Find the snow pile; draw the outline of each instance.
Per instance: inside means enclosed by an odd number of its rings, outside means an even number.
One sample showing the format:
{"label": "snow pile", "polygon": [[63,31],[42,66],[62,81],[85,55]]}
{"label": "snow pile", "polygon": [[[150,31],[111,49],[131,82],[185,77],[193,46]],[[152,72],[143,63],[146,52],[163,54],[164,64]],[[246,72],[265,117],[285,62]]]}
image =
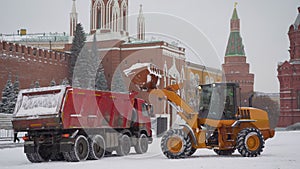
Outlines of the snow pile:
{"label": "snow pile", "polygon": [[58,113],[60,106],[61,105],[63,96],[65,92],[65,86],[53,86],[55,87],[50,87],[38,88],[22,90],[20,92],[17,103],[16,108],[14,115],[16,117],[22,117],[27,116],[36,117],[40,115],[47,115],[54,114]]}
{"label": "snow pile", "polygon": [[296,123],[292,125],[291,125],[286,128],[287,131],[300,130],[300,123]]}

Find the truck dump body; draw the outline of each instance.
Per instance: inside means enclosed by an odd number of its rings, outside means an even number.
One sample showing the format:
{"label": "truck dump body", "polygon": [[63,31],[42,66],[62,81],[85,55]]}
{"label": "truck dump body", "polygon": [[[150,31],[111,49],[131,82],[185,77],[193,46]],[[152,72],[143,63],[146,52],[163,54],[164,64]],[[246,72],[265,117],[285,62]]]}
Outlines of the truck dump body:
{"label": "truck dump body", "polygon": [[115,128],[129,128],[132,116],[132,112],[133,108],[135,94],[129,94],[115,93],[99,91],[94,91],[79,89],[71,89],[67,90],[62,109],[61,114],[63,124],[63,128],[67,129],[70,128],[106,128],[110,127]]}
{"label": "truck dump body", "polygon": [[30,129],[49,129],[60,128],[64,129],[85,128],[129,128],[131,121],[135,94],[104,92],[106,91],[99,91],[87,90],[61,86],[57,87],[23,90],[20,94],[14,115],[13,123],[15,130],[22,131]]}
{"label": "truck dump body", "polygon": [[23,90],[19,94],[13,118],[13,127],[16,132],[23,131],[28,133],[23,137],[24,141],[24,151],[28,160],[32,162],[57,161],[64,160],[74,162],[89,159],[97,160],[102,158],[106,154],[110,154],[114,151],[121,156],[128,155],[132,146],[138,154],[146,153],[148,149],[148,144],[152,142],[152,134],[149,114],[152,106],[148,104],[143,100],[135,97],[138,93],[117,93],[106,91],[100,91],[81,89],[63,86],[56,86],[43,88]]}

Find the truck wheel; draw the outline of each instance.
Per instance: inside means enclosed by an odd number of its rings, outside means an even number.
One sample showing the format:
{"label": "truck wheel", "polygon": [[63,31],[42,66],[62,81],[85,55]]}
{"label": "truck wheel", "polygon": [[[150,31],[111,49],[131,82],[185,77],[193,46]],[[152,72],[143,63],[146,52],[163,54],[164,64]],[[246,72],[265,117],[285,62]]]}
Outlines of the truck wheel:
{"label": "truck wheel", "polygon": [[104,157],[105,156],[112,156],[112,151],[107,151],[106,149]]}
{"label": "truck wheel", "polygon": [[179,129],[172,129],[168,131],[167,132],[167,133],[163,135],[162,139],[161,140],[161,147],[163,154],[167,157],[171,159],[175,159],[182,158],[186,156],[185,152],[189,151],[188,150],[185,137],[187,137],[186,133],[183,130]]}
{"label": "truck wheel", "polygon": [[51,153],[49,153],[49,150],[44,146],[37,146],[36,148],[36,152],[32,153],[26,153],[26,156],[29,161],[33,163],[48,162],[50,159]]}
{"label": "truck wheel", "polygon": [[73,162],[77,162],[82,160],[86,160],[88,156],[89,152],[89,150],[88,141],[86,137],[82,135],[79,135],[76,139],[71,151],[69,152],[64,152],[63,154],[66,161]]}
{"label": "truck wheel", "polygon": [[64,161],[65,160],[63,154],[58,152],[54,154],[53,153],[50,159],[52,161]]}
{"label": "truck wheel", "polygon": [[263,150],[264,146],[264,141],[262,133],[257,129],[255,128],[245,128],[239,132],[237,139],[237,148],[240,154],[245,157],[255,157],[260,154]]}
{"label": "truck wheel", "polygon": [[90,151],[89,152],[88,159],[94,160],[98,160],[102,158],[103,156],[104,158],[105,150],[105,143],[104,138],[100,135],[96,135],[90,139],[89,142],[89,147]]}
{"label": "truck wheel", "polygon": [[137,142],[135,146],[134,147],[137,154],[142,154],[147,152],[148,148],[148,139],[146,135],[145,134],[141,134],[139,138],[138,137]]}
{"label": "truck wheel", "polygon": [[224,150],[214,149],[214,152],[219,155],[224,156],[229,156],[233,154],[235,150],[236,149],[232,149]]}
{"label": "truck wheel", "polygon": [[119,139],[119,144],[116,150],[117,154],[117,155],[122,156],[128,155],[130,151],[131,146],[131,142],[129,136],[125,134],[123,134]]}

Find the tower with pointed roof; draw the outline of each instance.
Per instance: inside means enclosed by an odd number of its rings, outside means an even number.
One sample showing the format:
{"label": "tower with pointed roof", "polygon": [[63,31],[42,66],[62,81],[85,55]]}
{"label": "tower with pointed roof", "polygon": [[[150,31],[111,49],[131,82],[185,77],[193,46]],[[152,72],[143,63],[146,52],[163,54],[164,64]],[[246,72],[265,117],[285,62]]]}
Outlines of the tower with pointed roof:
{"label": "tower with pointed roof", "polygon": [[75,1],[77,0],[73,0],[72,10],[70,14],[70,36],[73,36],[76,28],[76,26],[78,22],[78,13],[76,11],[76,3]]}
{"label": "tower with pointed roof", "polygon": [[278,123],[278,127],[285,127],[295,123],[300,122],[300,44],[300,7],[298,7],[298,14],[295,21],[289,28],[288,34],[290,42],[290,50],[289,48],[290,59],[291,60],[279,63],[277,70],[278,72],[278,77],[280,84],[280,114]]}
{"label": "tower with pointed roof", "polygon": [[129,35],[128,32],[128,0],[91,0],[91,13],[90,20],[91,18],[90,25],[90,32],[91,34],[96,33],[104,36],[100,39],[121,39],[122,37],[126,37]]}
{"label": "tower with pointed roof", "polygon": [[137,38],[140,40],[145,40],[145,18],[143,14],[142,5],[140,5],[140,9],[138,18],[137,19]]}
{"label": "tower with pointed roof", "polygon": [[235,5],[231,19],[230,24],[230,33],[229,37],[225,54],[224,63],[222,66],[224,74],[225,74],[225,80],[226,82],[230,82],[239,83],[239,84],[241,88],[241,92],[245,97],[250,96],[253,92],[254,78],[254,74],[250,73],[249,72],[249,65],[246,61],[246,57],[244,49],[244,47],[240,33],[240,20],[237,13],[236,4]]}

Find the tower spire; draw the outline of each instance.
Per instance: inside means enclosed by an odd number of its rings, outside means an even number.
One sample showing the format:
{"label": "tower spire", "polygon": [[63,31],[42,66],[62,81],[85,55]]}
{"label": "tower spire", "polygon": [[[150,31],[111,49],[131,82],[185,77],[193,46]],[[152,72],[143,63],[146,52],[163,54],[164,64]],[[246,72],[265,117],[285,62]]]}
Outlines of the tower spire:
{"label": "tower spire", "polygon": [[234,4],[234,9],[232,15],[230,23],[230,34],[228,42],[225,56],[245,56],[244,47],[243,43],[242,42],[242,38],[240,35],[240,20],[237,13],[237,8],[236,10],[237,3]]}
{"label": "tower spire", "polygon": [[237,12],[236,5],[237,7],[237,2],[235,2],[234,7],[233,13],[231,19],[231,31],[239,31],[240,29],[240,22]]}
{"label": "tower spire", "polygon": [[139,15],[137,21],[137,38],[140,40],[145,40],[145,20],[142,7],[142,3],[140,6]]}
{"label": "tower spire", "polygon": [[76,28],[76,26],[78,22],[78,13],[76,11],[76,0],[72,0],[73,2],[72,6],[72,10],[70,14],[70,36],[73,36],[74,34],[74,32]]}
{"label": "tower spire", "polygon": [[230,23],[230,35],[228,40],[227,47],[224,60],[224,64],[222,64],[223,72],[224,70],[225,77],[224,81],[228,82],[232,82],[239,83],[241,90],[241,96],[245,98],[249,98],[253,92],[254,80],[254,74],[250,73],[250,67],[249,63],[246,62],[246,58],[244,50],[244,46],[242,42],[242,39],[240,35],[240,19],[238,18],[237,11],[236,7],[237,3],[235,3]]}

